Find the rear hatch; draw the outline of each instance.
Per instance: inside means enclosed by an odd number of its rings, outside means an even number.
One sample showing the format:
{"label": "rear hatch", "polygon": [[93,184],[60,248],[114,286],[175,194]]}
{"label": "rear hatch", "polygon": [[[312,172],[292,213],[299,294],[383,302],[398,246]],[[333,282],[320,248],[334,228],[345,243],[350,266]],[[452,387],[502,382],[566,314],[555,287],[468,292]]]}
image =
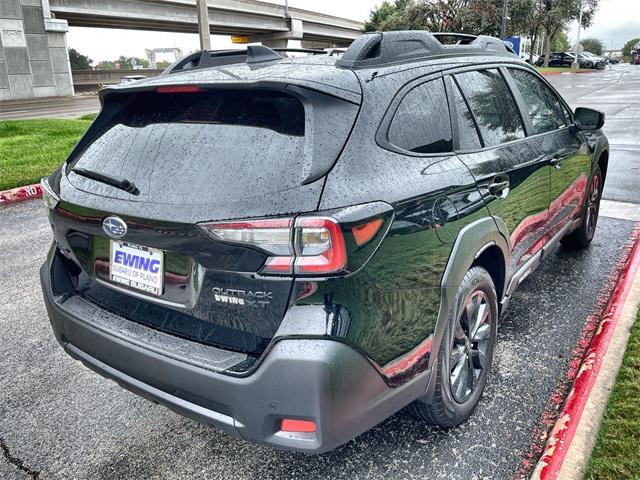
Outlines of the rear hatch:
{"label": "rear hatch", "polygon": [[291,274],[264,275],[265,262],[278,253],[278,247],[262,245],[261,229],[255,230],[256,240],[220,235],[214,224],[223,221],[230,229],[239,220],[266,221],[270,236],[278,235],[278,219],[317,209],[325,174],[330,170],[346,141],[357,114],[359,105],[315,90],[283,84],[266,87],[176,85],[110,92],[104,96],[102,112],[73,152],[58,179],[61,203],[50,213],[56,239],[61,250],[79,265],[77,292],[99,306],[147,326],[202,343],[259,356],[276,331],[287,309],[293,280]]}

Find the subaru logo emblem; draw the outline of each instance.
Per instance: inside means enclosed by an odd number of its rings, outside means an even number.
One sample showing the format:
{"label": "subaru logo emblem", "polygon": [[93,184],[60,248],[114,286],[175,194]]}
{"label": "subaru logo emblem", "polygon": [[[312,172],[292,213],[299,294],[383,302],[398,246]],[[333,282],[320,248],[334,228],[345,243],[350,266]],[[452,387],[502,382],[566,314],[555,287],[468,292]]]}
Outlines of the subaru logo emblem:
{"label": "subaru logo emblem", "polygon": [[127,226],[125,222],[121,219],[115,216],[111,216],[104,219],[102,226],[104,232],[109,236],[113,238],[122,238],[126,234],[127,230]]}

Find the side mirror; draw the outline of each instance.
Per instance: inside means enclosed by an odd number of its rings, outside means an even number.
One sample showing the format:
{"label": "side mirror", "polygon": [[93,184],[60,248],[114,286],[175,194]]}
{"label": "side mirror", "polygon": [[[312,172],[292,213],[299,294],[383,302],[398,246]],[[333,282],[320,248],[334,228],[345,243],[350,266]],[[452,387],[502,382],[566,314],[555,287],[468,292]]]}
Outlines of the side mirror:
{"label": "side mirror", "polygon": [[579,107],[575,109],[574,120],[577,127],[581,130],[598,130],[604,125],[605,117],[605,113],[589,108]]}

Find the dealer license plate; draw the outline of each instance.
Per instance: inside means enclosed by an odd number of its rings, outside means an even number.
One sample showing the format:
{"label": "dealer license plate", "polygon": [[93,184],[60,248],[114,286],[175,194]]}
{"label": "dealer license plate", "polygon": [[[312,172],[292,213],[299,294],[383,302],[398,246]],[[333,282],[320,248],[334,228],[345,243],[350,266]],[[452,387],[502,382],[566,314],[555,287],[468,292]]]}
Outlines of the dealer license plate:
{"label": "dealer license plate", "polygon": [[161,250],[136,245],[119,241],[112,240],[110,252],[110,280],[115,283],[121,284],[137,290],[156,295],[162,295],[163,289],[164,271],[163,264],[164,256]]}

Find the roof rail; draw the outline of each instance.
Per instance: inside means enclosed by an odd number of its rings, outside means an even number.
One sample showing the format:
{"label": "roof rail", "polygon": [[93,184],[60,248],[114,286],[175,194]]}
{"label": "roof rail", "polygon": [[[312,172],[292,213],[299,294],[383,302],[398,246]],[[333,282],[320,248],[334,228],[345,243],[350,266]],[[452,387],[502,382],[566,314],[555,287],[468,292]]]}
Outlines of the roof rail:
{"label": "roof rail", "polygon": [[[365,68],[417,61],[437,56],[450,56],[476,54],[507,55],[513,52],[498,38],[482,35],[478,36],[456,33],[433,33],[425,31],[392,31],[390,32],[365,34],[357,38],[338,61],[336,65],[348,68]],[[449,38],[458,39],[455,44],[444,44],[444,39]]]}
{"label": "roof rail", "polygon": [[285,53],[289,52],[300,53],[307,53],[313,55],[333,55],[343,52],[338,49],[330,49],[329,51],[321,49],[297,48],[271,48],[259,45],[248,45],[246,49],[206,50],[202,50],[189,55],[175,62],[167,67],[162,74],[169,74],[179,71],[205,68],[242,63],[254,64],[263,62],[281,60],[283,57],[278,53]]}

